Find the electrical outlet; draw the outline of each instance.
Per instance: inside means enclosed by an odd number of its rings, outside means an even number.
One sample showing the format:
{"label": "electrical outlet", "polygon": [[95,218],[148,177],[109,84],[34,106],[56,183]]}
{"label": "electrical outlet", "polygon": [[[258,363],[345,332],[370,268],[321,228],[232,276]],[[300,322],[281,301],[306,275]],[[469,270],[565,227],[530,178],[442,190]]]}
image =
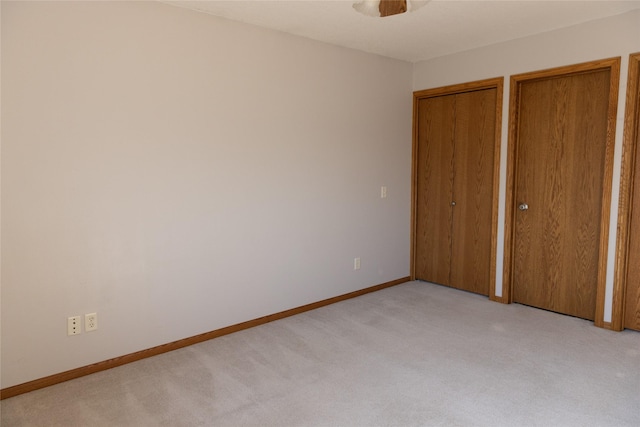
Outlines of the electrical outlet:
{"label": "electrical outlet", "polygon": [[359,270],[361,265],[360,258],[358,257],[356,258],[354,258],[354,270]]}
{"label": "electrical outlet", "polygon": [[379,197],[383,198],[386,198],[387,196],[387,188],[386,186],[382,186],[381,189],[381,196]]}
{"label": "electrical outlet", "polygon": [[81,316],[74,316],[68,318],[67,328],[68,330],[67,331],[69,336],[74,335],[80,334],[82,332],[81,321]]}
{"label": "electrical outlet", "polygon": [[97,313],[88,313],[90,314],[85,314],[85,330],[86,332],[93,331],[98,329],[98,326]]}

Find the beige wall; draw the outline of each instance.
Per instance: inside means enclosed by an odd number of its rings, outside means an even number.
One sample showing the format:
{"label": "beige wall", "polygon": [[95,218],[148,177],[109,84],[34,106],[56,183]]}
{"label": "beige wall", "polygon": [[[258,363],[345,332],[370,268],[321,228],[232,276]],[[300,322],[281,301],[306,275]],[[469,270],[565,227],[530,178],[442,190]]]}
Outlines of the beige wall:
{"label": "beige wall", "polygon": [[[411,122],[411,64],[277,33],[154,2],[109,2],[14,3],[2,1],[2,388],[407,276],[409,272]],[[66,317],[97,311],[100,330],[72,337],[66,336]],[[380,185],[388,185],[388,198],[380,200]],[[353,271],[353,257],[361,257],[362,269]]]}
{"label": "beige wall", "polygon": [[626,14],[520,39],[415,64],[413,90],[424,89],[500,76],[505,76],[502,136],[499,226],[497,264],[497,295],[502,295],[502,276],[504,248],[504,214],[506,171],[509,88],[509,76],[516,74],[612,57],[621,56],[621,69],[612,196],[610,235],[608,262],[607,289],[604,318],[607,322],[611,320],[613,276],[620,168],[627,72],[629,54],[640,51],[640,9]]}

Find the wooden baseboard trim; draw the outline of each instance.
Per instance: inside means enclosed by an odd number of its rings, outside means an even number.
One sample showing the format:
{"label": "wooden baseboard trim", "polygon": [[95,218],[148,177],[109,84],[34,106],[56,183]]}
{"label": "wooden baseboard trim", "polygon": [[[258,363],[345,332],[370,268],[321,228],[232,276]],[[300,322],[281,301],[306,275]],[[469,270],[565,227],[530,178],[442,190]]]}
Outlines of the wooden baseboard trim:
{"label": "wooden baseboard trim", "polygon": [[617,328],[612,322],[601,321],[601,322],[596,321],[594,322],[595,326],[614,331],[618,332],[622,330],[621,328]]}
{"label": "wooden baseboard trim", "polygon": [[495,295],[490,295],[489,298],[492,301],[504,304],[508,304],[511,303],[507,300],[509,299],[504,296],[501,296],[499,297]]}
{"label": "wooden baseboard trim", "polygon": [[0,390],[0,400],[12,397],[70,380],[123,365],[202,342],[246,329],[258,326],[277,320],[296,315],[308,311],[397,285],[410,281],[410,277],[406,277],[345,294],[262,317],[208,332],[126,355],[49,376]]}

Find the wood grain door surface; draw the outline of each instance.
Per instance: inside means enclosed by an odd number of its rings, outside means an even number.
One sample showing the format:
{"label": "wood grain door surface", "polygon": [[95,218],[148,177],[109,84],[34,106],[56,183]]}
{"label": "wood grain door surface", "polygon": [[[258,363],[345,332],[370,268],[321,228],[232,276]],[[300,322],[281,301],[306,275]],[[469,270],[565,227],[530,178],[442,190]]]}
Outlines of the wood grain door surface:
{"label": "wood grain door surface", "polygon": [[640,141],[636,141],[636,160],[634,178],[633,182],[634,194],[631,210],[632,214],[630,225],[629,244],[628,250],[629,260],[627,267],[624,319],[623,323],[624,327],[640,331],[640,164],[638,152],[640,148]]}
{"label": "wood grain door surface", "polygon": [[415,275],[418,279],[440,284],[449,284],[451,259],[452,227],[453,159],[455,128],[455,103],[456,95],[446,95],[419,100],[418,111],[418,149],[416,224]]}
{"label": "wood grain door surface", "polygon": [[609,104],[610,69],[522,82],[519,104],[514,202],[519,206],[526,203],[528,210],[516,210],[514,226],[514,252],[513,301],[591,320],[595,317],[604,168],[607,133],[607,116]]}
{"label": "wood grain door surface", "polygon": [[452,233],[453,237],[450,276],[450,286],[485,295],[489,295],[490,255],[492,232],[493,168],[495,145],[495,137],[496,89],[485,89],[456,95],[456,132],[454,156],[454,167],[455,171],[453,193],[454,199]]}
{"label": "wood grain door surface", "polygon": [[418,279],[446,285],[485,295],[489,295],[489,282],[491,263],[491,227],[493,203],[493,185],[497,89],[485,89],[421,99],[418,106],[418,150],[416,224],[415,275]]}
{"label": "wood grain door surface", "polygon": [[628,130],[633,153],[635,152],[632,184],[631,189],[631,213],[629,227],[629,244],[627,250],[628,257],[625,284],[624,310],[623,327],[640,331],[640,53],[631,56],[630,60],[631,68],[629,75],[628,91],[633,91],[627,98],[633,100],[627,104],[628,114],[627,120],[631,122]]}

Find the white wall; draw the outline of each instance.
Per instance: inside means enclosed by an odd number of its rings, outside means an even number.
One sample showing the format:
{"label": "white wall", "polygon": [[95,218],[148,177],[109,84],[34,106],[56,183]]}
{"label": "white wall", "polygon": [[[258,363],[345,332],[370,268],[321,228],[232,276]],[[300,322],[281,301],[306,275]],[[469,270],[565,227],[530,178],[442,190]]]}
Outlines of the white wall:
{"label": "white wall", "polygon": [[[409,265],[412,65],[228,21],[154,2],[16,2],[2,2],[2,248],[2,388],[407,276]],[[66,317],[97,311],[100,330],[73,337],[66,336]],[[362,270],[353,271],[353,257],[362,258]],[[380,185],[388,186],[388,199],[379,199]]]}
{"label": "white wall", "polygon": [[636,10],[622,15],[474,50],[415,64],[413,89],[419,90],[494,77],[505,76],[502,135],[499,226],[497,264],[497,274],[496,295],[502,295],[502,276],[504,249],[504,215],[508,129],[509,80],[510,75],[618,56],[622,56],[615,151],[607,282],[604,319],[608,323],[611,318],[617,212],[625,97],[629,54],[640,51],[640,11]]}

